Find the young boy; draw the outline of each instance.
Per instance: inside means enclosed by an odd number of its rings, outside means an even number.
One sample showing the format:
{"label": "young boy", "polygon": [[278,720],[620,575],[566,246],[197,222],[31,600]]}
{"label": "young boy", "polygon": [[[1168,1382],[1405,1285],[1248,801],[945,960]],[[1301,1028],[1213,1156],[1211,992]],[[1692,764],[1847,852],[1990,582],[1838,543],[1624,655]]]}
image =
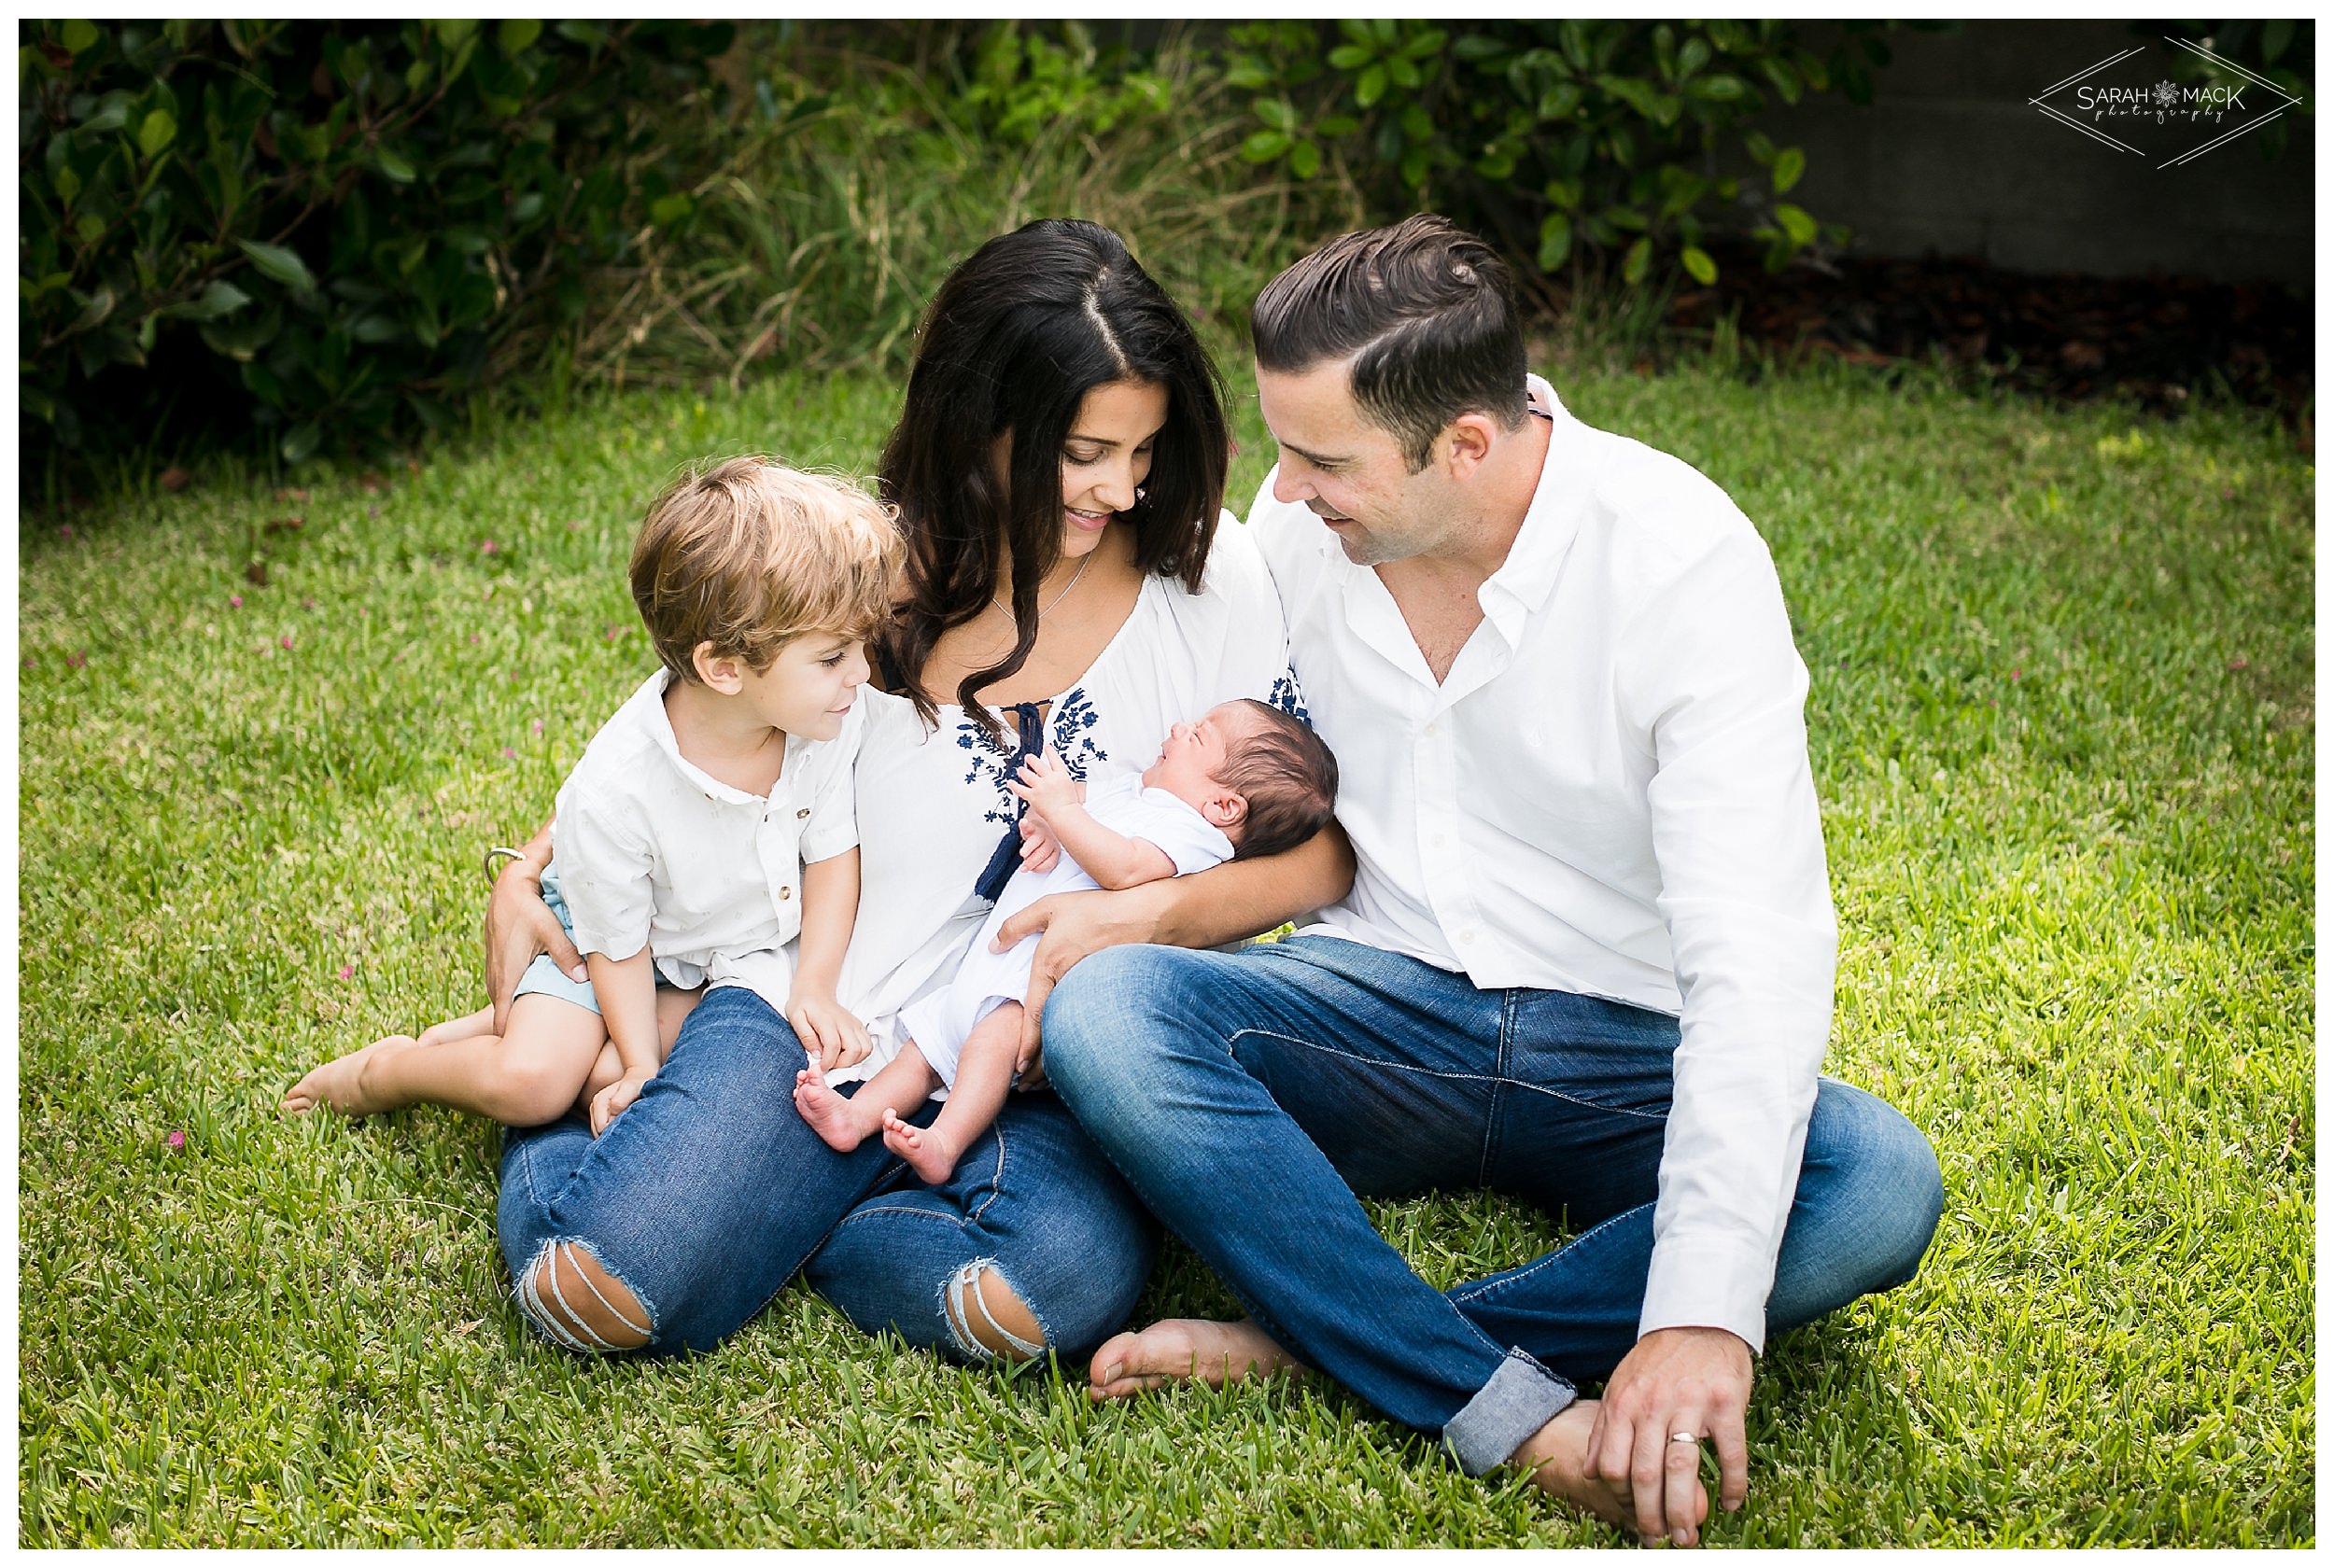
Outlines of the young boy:
{"label": "young boy", "polygon": [[[848,1151],[879,1130],[886,1145],[930,1184],[945,1180],[975,1139],[993,1121],[1012,1083],[1036,936],[1000,955],[990,951],[991,940],[1005,919],[1043,896],[1080,889],[1121,889],[1204,869],[1230,858],[1275,854],[1310,839],[1331,817],[1337,784],[1335,758],[1304,723],[1262,703],[1244,699],[1214,707],[1196,723],[1175,726],[1150,769],[1096,784],[1089,794],[1049,753],[1030,760],[1008,789],[1026,805],[1039,828],[948,988],[905,1009],[900,1025],[911,1043],[849,1099],[829,1087],[816,1068],[798,1072],[794,1099],[804,1117],[832,1147]],[[901,1119],[944,1085],[950,1094],[930,1129],[918,1129]]]}
{"label": "young boy", "polygon": [[558,794],[544,895],[585,956],[589,985],[569,979],[545,956],[522,978],[504,1036],[492,1035],[490,1008],[410,1036],[393,1035],[312,1071],[287,1094],[283,1108],[299,1113],[323,1103],[354,1116],[428,1100],[527,1127],[584,1108],[596,1137],[641,1094],[703,987],[748,986],[787,1016],[813,1058],[829,1067],[858,1061],[870,1048],[865,1030],[833,994],[857,907],[859,870],[851,777],[861,717],[854,699],[868,672],[861,639],[888,611],[903,548],[888,511],[851,484],[741,456],[676,481],[650,508],[630,559],[631,589],[662,665],[597,735]]}

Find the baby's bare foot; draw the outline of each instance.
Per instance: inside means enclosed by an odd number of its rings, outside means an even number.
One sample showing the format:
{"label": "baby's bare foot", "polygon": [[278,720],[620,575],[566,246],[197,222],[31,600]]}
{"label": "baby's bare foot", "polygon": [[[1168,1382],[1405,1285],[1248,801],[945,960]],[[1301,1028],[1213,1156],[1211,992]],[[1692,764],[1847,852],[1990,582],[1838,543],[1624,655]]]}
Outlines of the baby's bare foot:
{"label": "baby's bare foot", "polygon": [[868,1136],[871,1128],[865,1125],[855,1101],[832,1090],[818,1071],[806,1069],[797,1072],[794,1096],[799,1113],[830,1147],[844,1153],[854,1149]]}
{"label": "baby's bare foot", "polygon": [[1216,1387],[1249,1378],[1306,1369],[1250,1320],[1230,1323],[1206,1320],[1164,1320],[1136,1333],[1121,1333],[1104,1343],[1092,1356],[1090,1367],[1090,1397],[1099,1403],[1174,1382],[1198,1380]]}
{"label": "baby's bare foot", "polygon": [[882,1140],[887,1149],[904,1160],[924,1183],[935,1185],[944,1182],[953,1170],[963,1151],[936,1128],[923,1129],[903,1121],[888,1107],[881,1117]]}
{"label": "baby's bare foot", "polygon": [[366,1090],[363,1082],[365,1064],[376,1057],[417,1047],[418,1042],[412,1036],[392,1035],[313,1069],[289,1089],[278,1107],[287,1113],[301,1114],[324,1104],[349,1116],[361,1117],[394,1106],[377,1102]]}

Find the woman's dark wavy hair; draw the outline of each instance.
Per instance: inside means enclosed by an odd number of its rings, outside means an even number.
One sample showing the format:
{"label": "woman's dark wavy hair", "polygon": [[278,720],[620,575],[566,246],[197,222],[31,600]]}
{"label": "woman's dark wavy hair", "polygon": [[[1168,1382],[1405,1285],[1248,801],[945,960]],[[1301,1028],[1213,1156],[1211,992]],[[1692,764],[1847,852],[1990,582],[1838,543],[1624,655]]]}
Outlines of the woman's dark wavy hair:
{"label": "woman's dark wavy hair", "polygon": [[[897,509],[907,546],[902,607],[878,642],[886,668],[928,724],[936,722],[935,703],[920,676],[941,633],[978,616],[995,595],[1002,567],[1010,567],[1017,643],[1002,661],[966,676],[954,696],[988,731],[1002,732],[974,693],[1022,668],[1038,635],[1038,582],[1062,559],[1062,449],[1088,391],[1118,381],[1155,382],[1167,391],[1167,412],[1140,499],[1118,522],[1132,527],[1138,568],[1199,590],[1221,507],[1231,448],[1219,373],[1187,318],[1109,229],[1081,220],[1040,219],[986,243],[949,275],[925,315],[902,414],[881,454],[879,495]],[[1012,432],[1007,494],[997,494],[990,455],[993,442]]]}

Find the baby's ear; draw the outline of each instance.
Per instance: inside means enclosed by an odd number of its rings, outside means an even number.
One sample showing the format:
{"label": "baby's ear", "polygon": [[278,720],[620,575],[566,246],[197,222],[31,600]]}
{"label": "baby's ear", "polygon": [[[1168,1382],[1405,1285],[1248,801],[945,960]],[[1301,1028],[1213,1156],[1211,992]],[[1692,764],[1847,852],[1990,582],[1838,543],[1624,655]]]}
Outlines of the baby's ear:
{"label": "baby's ear", "polygon": [[1202,805],[1202,814],[1213,825],[1227,832],[1244,819],[1247,813],[1247,804],[1244,796],[1235,791],[1225,791],[1212,797]]}

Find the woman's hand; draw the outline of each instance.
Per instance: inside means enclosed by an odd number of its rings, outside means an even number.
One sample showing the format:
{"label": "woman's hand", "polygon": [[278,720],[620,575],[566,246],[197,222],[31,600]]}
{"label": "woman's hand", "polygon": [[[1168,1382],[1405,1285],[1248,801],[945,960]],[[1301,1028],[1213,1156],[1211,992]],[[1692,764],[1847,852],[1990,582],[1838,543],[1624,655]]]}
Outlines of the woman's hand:
{"label": "woman's hand", "polygon": [[499,1035],[505,1030],[513,990],[535,956],[547,953],[565,973],[581,984],[589,978],[582,956],[541,895],[541,864],[525,858],[506,864],[496,880],[485,915],[485,934],[487,982],[493,1008],[493,1031]]}
{"label": "woman's hand", "polygon": [[654,1075],[652,1071],[636,1074],[628,1073],[602,1088],[594,1098],[590,1107],[589,1121],[594,1138],[600,1136],[618,1115],[638,1099],[645,1085]]}
{"label": "woman's hand", "polygon": [[786,1015],[810,1059],[823,1071],[856,1064],[867,1057],[873,1046],[863,1022],[837,1001],[832,992],[797,985],[790,998]]}
{"label": "woman's hand", "polygon": [[1003,922],[991,949],[1003,953],[1033,933],[1042,933],[1033,959],[1029,990],[1025,996],[1022,1041],[1016,1065],[1023,1089],[1042,1085],[1041,1027],[1045,1001],[1059,979],[1080,959],[1109,945],[1157,941],[1160,922],[1174,877],[1116,891],[1086,890],[1051,895],[1035,902]]}

